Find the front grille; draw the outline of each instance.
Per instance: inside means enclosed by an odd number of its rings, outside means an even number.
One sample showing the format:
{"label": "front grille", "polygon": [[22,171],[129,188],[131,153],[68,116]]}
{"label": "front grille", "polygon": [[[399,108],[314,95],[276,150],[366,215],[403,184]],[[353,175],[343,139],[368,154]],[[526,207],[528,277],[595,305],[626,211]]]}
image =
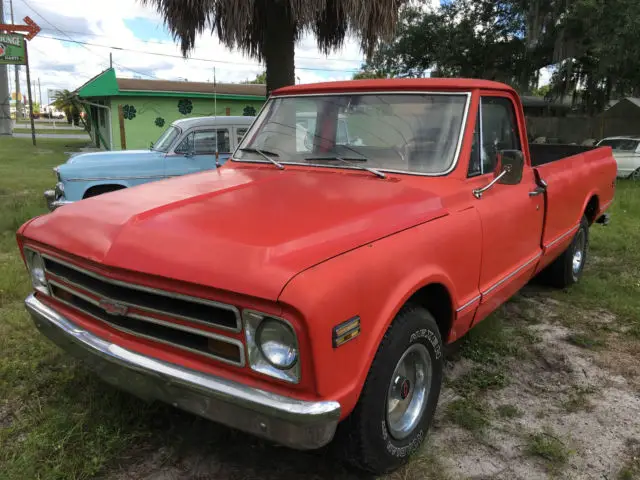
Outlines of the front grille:
{"label": "front grille", "polygon": [[46,270],[70,284],[76,285],[85,290],[93,293],[97,296],[110,299],[119,303],[149,311],[196,322],[211,326],[234,331],[240,331],[240,316],[238,311],[235,307],[211,301],[169,293],[116,281],[82,270],[49,257],[43,256]]}
{"label": "front grille", "polygon": [[[166,320],[160,317],[174,317],[205,325],[234,330],[240,329],[235,307],[186,296],[172,294],[105,278],[95,273],[86,271],[47,256],[43,256],[48,275],[51,295],[59,301],[123,332],[172,346],[239,366],[244,366],[244,349],[241,341],[198,328]],[[101,302],[116,303],[121,311],[107,311]]]}

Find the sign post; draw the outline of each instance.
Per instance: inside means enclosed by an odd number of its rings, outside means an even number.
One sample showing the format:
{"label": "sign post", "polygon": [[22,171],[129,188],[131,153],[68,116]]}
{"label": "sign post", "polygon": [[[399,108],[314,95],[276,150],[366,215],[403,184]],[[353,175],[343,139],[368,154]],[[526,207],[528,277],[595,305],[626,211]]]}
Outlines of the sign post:
{"label": "sign post", "polygon": [[[36,146],[35,128],[33,114],[33,106],[28,55],[27,41],[32,40],[42,29],[28,16],[23,19],[26,25],[0,24],[0,64],[26,65],[28,92],[29,110],[33,145]],[[27,32],[26,36],[17,32]],[[16,120],[17,118],[17,108],[16,110]]]}

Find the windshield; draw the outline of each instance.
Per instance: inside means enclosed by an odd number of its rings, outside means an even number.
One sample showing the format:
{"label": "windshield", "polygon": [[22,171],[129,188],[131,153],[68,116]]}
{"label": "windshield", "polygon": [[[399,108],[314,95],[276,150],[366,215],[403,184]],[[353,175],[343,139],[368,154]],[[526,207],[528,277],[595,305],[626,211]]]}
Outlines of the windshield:
{"label": "windshield", "polygon": [[[427,174],[444,174],[453,167],[461,141],[461,134],[469,95],[465,93],[437,94],[433,93],[417,94],[380,93],[376,94],[357,94],[277,97],[269,101],[243,140],[233,159],[244,161],[265,161],[254,149],[275,153],[280,163],[315,164],[325,166],[333,156],[363,162],[362,166],[385,170]],[[331,166],[349,168],[332,162]]]}
{"label": "windshield", "polygon": [[626,151],[635,151],[638,147],[639,141],[630,139],[605,139],[600,142],[598,146],[610,146],[613,150]]}
{"label": "windshield", "polygon": [[152,149],[153,150],[166,153],[180,133],[180,130],[176,127],[172,125],[168,129],[163,132],[157,141],[153,144]]}

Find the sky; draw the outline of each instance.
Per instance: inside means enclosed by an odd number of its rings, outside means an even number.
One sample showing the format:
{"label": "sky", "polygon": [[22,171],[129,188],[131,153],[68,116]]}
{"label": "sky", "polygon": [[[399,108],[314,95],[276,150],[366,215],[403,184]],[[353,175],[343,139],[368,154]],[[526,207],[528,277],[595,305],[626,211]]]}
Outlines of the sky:
{"label": "sky", "polygon": [[[22,23],[22,19],[28,15],[42,28],[41,32],[28,44],[32,84],[40,80],[43,104],[47,103],[47,90],[52,89],[75,89],[109,66],[109,53],[113,55],[114,66],[119,77],[131,77],[151,79],[202,81],[213,81],[214,71],[218,82],[239,82],[254,78],[265,69],[255,60],[220,44],[215,37],[208,32],[196,39],[196,47],[187,60],[183,59],[178,46],[164,26],[162,18],[152,7],[144,6],[137,0],[12,0],[13,4],[15,23]],[[296,45],[296,76],[299,83],[349,79],[362,65],[364,58],[355,39],[347,38],[343,48],[327,56],[318,51],[313,37],[307,34]],[[10,0],[1,0],[4,4],[5,20],[10,23]],[[20,70],[22,92],[26,94],[26,72],[23,66]],[[85,42],[93,45],[74,44],[68,40]],[[431,0],[433,8],[437,8],[440,0]],[[38,101],[39,94],[35,91],[33,100]],[[144,52],[169,55],[174,57],[154,55]]]}

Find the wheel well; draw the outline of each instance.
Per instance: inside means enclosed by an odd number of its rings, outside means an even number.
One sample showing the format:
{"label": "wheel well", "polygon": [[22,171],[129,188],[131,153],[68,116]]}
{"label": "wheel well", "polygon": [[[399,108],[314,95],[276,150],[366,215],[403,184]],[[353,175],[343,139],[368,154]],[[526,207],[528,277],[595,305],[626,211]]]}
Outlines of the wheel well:
{"label": "wheel well", "polygon": [[125,186],[116,184],[105,184],[101,185],[96,185],[89,188],[84,194],[83,199],[93,197],[102,194],[126,188]]}
{"label": "wheel well", "polygon": [[444,344],[448,339],[453,317],[453,311],[451,297],[447,289],[443,284],[435,283],[423,287],[414,293],[410,298],[407,303],[411,303],[419,305],[425,308],[434,316],[440,332]]}
{"label": "wheel well", "polygon": [[596,216],[599,209],[599,198],[595,195],[590,198],[590,199],[585,209],[584,215],[585,215],[589,223],[591,224],[596,220]]}

